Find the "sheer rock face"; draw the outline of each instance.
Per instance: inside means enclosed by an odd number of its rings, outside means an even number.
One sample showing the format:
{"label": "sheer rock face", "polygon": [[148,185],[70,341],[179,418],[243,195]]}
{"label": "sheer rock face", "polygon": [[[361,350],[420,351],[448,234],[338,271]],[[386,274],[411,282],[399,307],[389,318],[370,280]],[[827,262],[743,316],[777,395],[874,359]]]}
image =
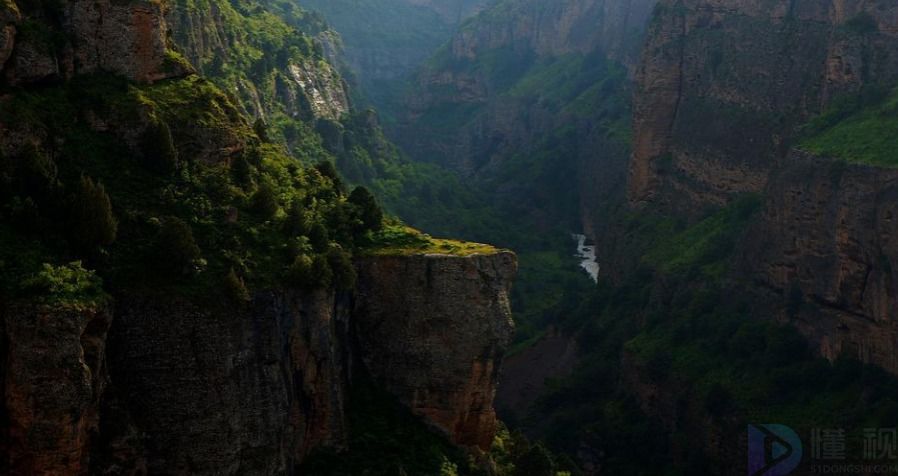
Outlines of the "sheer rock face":
{"label": "sheer rock face", "polygon": [[39,18],[34,19],[47,25],[43,27],[60,31],[65,40],[60,43],[50,30],[25,33],[15,26],[29,16],[27,12],[20,16],[14,3],[0,7],[0,68],[9,84],[24,84],[42,81],[69,78],[76,74],[109,73],[120,75],[139,82],[150,82],[186,74],[184,67],[167,59],[167,28],[164,20],[162,3],[149,0],[135,0],[124,2],[116,2],[109,0],[79,0],[64,3],[60,8],[58,24]]}
{"label": "sheer rock face", "polygon": [[185,474],[265,475],[288,474],[315,448],[343,449],[347,440],[347,389],[352,381],[352,362],[362,362],[373,379],[423,419],[461,445],[488,448],[496,428],[492,405],[501,357],[513,333],[507,291],[516,268],[514,254],[471,257],[411,256],[364,258],[358,265],[360,279],[356,296],[338,296],[332,291],[258,293],[250,304],[209,307],[170,296],[118,295],[114,311],[51,312],[11,306],[4,316],[3,404],[0,413],[7,420],[0,444],[10,463],[3,474]]}
{"label": "sheer rock face", "polygon": [[510,252],[490,256],[457,257],[445,256],[380,257],[362,260],[358,266],[360,279],[355,305],[354,328],[359,347],[356,351],[374,379],[417,414],[445,433],[457,444],[488,449],[495,433],[496,419],[493,404],[502,356],[512,337],[513,330],[508,299],[509,288],[516,270],[516,259]]}
{"label": "sheer rock face", "polygon": [[759,314],[795,324],[827,358],[846,353],[898,373],[898,350],[893,343],[896,335],[896,287],[891,263],[898,257],[898,243],[891,238],[895,233],[896,172],[857,164],[848,166],[824,157],[813,157],[793,150],[798,128],[838,98],[870,86],[893,87],[898,80],[898,5],[891,1],[827,0],[690,0],[679,2],[666,0],[661,3],[651,24],[638,73],[634,110],[634,140],[628,187],[631,203],[648,202],[691,218],[707,207],[723,205],[740,192],[756,192],[765,195],[764,211],[738,249],[742,261],[739,277],[756,284],[740,292],[758,292]]}
{"label": "sheer rock face", "polygon": [[634,150],[630,168],[629,195],[632,202],[669,202],[676,208],[685,209],[725,203],[734,193],[762,191],[778,157],[785,157],[796,127],[825,108],[835,97],[860,90],[865,85],[894,83],[898,77],[898,7],[892,1],[828,0],[688,0],[684,2],[665,0],[660,3],[650,27],[638,73],[634,102]]}
{"label": "sheer rock face", "polygon": [[744,270],[757,280],[766,294],[762,301],[770,304],[779,319],[795,324],[827,358],[834,359],[843,354],[877,364],[894,373],[898,373],[898,350],[894,344],[898,332],[898,278],[894,264],[898,262],[898,171],[860,165],[848,165],[797,152],[788,156],[788,164],[773,175],[766,190],[767,201],[761,217],[750,232],[743,250]]}
{"label": "sheer rock face", "polygon": [[110,309],[101,308],[94,310],[55,309],[26,305],[9,306],[3,314],[3,336],[0,348],[3,352],[3,396],[1,409],[4,419],[0,444],[5,456],[0,462],[0,473],[20,475],[47,474],[69,475],[86,474],[92,434],[97,431],[99,421],[98,408],[107,380],[105,357],[106,334],[112,318]]}
{"label": "sheer rock face", "polygon": [[[118,402],[126,406],[135,426],[146,436],[141,445],[149,474],[285,474],[313,448],[342,446],[345,440],[345,328],[348,317],[345,306],[328,291],[308,293],[263,293],[243,309],[235,305],[233,312],[212,312],[192,303],[150,298],[133,299],[123,298],[110,337],[109,359]],[[98,459],[114,461],[109,455],[123,452],[111,446],[98,450]],[[127,435],[102,434],[104,441],[123,441]]]}

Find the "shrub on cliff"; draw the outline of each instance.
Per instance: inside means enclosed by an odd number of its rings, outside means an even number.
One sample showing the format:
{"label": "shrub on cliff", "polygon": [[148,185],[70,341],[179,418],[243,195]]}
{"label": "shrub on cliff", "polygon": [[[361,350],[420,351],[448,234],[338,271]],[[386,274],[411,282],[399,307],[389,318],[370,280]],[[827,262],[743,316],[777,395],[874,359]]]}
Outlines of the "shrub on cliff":
{"label": "shrub on cliff", "polygon": [[111,201],[102,184],[94,182],[90,177],[82,176],[72,198],[70,218],[71,239],[74,245],[83,251],[90,251],[101,246],[107,246],[115,240],[118,225],[112,211]]}
{"label": "shrub on cliff", "polygon": [[43,264],[41,270],[23,283],[23,290],[42,304],[54,306],[70,306],[79,307],[96,305],[108,298],[102,288],[102,281],[93,271],[85,269],[80,261],[75,261],[64,265],[56,266],[47,263]]}
{"label": "shrub on cliff", "polygon": [[49,198],[53,189],[58,185],[57,178],[58,171],[55,162],[45,153],[29,142],[24,148],[20,155],[14,175],[18,184],[19,193],[33,197],[37,200],[43,200]]}
{"label": "shrub on cliff", "polygon": [[263,142],[271,142],[268,134],[268,126],[262,118],[257,118],[253,125],[254,131],[259,138]]}
{"label": "shrub on cliff", "polygon": [[303,205],[300,200],[295,200],[291,203],[284,225],[284,231],[293,236],[305,236],[309,234],[311,227],[310,218]]}

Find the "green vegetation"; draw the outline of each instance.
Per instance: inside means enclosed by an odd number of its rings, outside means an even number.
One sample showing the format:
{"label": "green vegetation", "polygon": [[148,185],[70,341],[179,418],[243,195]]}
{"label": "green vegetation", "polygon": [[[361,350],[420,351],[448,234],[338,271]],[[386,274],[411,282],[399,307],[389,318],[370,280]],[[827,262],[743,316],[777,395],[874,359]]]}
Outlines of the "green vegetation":
{"label": "green vegetation", "polygon": [[[150,86],[136,86],[115,78],[90,77],[31,91],[19,91],[0,107],[0,117],[16,117],[14,123],[59,139],[60,148],[39,143],[27,145],[21,151],[0,161],[0,243],[0,277],[4,295],[17,296],[25,279],[35,274],[45,262],[79,261],[117,288],[146,287],[213,300],[218,293],[227,293],[241,300],[254,288],[282,285],[284,276],[295,276],[297,258],[308,255],[312,265],[304,278],[306,285],[349,288],[355,283],[348,256],[379,226],[375,218],[383,215],[375,199],[359,190],[353,203],[331,163],[305,168],[280,147],[260,140],[247,120],[213,83],[194,77],[160,82]],[[205,150],[197,138],[199,134],[214,144],[240,144],[232,159]],[[118,128],[113,134],[90,130],[82,115],[103,118]],[[131,144],[117,139],[125,131],[148,131]],[[23,242],[32,243],[27,252],[20,249]]]}
{"label": "green vegetation", "polygon": [[32,296],[41,304],[56,307],[80,309],[97,307],[107,300],[108,296],[103,290],[102,281],[94,272],[84,269],[80,260],[63,265],[57,266],[44,263],[38,273],[23,282],[23,291]]}
{"label": "green vegetation", "polygon": [[835,102],[829,109],[809,123],[805,129],[805,138],[800,142],[799,147],[815,154],[842,159],[849,162],[888,167],[898,167],[898,106],[898,89],[888,93],[881,89],[870,88],[857,96],[843,98]]}
{"label": "green vegetation", "polygon": [[732,249],[742,230],[743,226],[760,204],[760,199],[752,194],[738,199],[731,205],[682,232],[672,234],[643,257],[645,262],[665,274],[677,274],[696,269],[700,271],[703,278],[715,280],[720,280],[726,268],[726,261],[722,260]]}
{"label": "green vegetation", "polygon": [[[581,441],[603,452],[602,467],[615,474],[714,474],[729,461],[716,459],[693,435],[717,431],[724,435],[738,435],[748,422],[777,421],[804,433],[815,427],[862,428],[898,417],[897,380],[880,369],[844,359],[831,363],[812,354],[808,343],[795,329],[755,317],[750,296],[734,292],[741,284],[728,279],[734,249],[757,208],[758,198],[747,196],[687,227],[649,212],[626,218],[622,228],[629,230],[628,241],[642,253],[641,267],[615,286],[603,281],[591,297],[573,310],[565,328],[577,336],[582,348],[580,365],[570,377],[554,382],[524,425],[550,423],[545,435],[551,448],[574,455]],[[707,427],[697,428],[689,417],[673,417],[664,423],[643,413],[633,385],[620,383],[635,380],[660,390],[677,415],[705,415]],[[855,448],[861,441],[849,440],[849,448]],[[736,447],[736,440],[722,445]]]}
{"label": "green vegetation", "polygon": [[494,254],[500,251],[490,245],[435,238],[400,223],[392,223],[372,235],[365,249],[367,253],[382,255],[436,254],[462,256]]}

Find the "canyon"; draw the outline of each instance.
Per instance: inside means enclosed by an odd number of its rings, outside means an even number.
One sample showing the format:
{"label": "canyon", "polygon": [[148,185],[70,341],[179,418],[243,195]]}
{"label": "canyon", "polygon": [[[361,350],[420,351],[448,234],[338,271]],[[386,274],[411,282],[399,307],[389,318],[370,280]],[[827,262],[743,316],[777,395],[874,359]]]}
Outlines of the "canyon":
{"label": "canyon", "polygon": [[[78,0],[57,5],[0,0],[0,438],[3,474],[353,474],[370,469],[380,474],[657,474],[672,467],[686,474],[745,474],[745,424],[774,418],[804,435],[815,425],[888,425],[898,415],[896,334],[898,181],[891,138],[898,82],[898,6],[887,0],[379,0],[370,2],[253,0]],[[431,238],[391,217],[393,213],[416,227],[513,249]]]}

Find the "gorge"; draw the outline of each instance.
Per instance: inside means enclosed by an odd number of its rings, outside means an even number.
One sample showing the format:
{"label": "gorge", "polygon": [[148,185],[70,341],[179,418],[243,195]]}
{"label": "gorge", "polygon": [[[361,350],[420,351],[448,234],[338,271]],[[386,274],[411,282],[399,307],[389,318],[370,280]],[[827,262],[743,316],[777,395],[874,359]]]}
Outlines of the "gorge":
{"label": "gorge", "polygon": [[440,475],[529,476],[750,474],[751,426],[773,423],[791,428],[805,454],[787,474],[813,474],[828,462],[814,452],[821,429],[843,432],[841,465],[890,464],[887,454],[869,457],[870,434],[898,426],[897,275],[898,5],[888,0],[0,0],[0,453],[0,474]]}

